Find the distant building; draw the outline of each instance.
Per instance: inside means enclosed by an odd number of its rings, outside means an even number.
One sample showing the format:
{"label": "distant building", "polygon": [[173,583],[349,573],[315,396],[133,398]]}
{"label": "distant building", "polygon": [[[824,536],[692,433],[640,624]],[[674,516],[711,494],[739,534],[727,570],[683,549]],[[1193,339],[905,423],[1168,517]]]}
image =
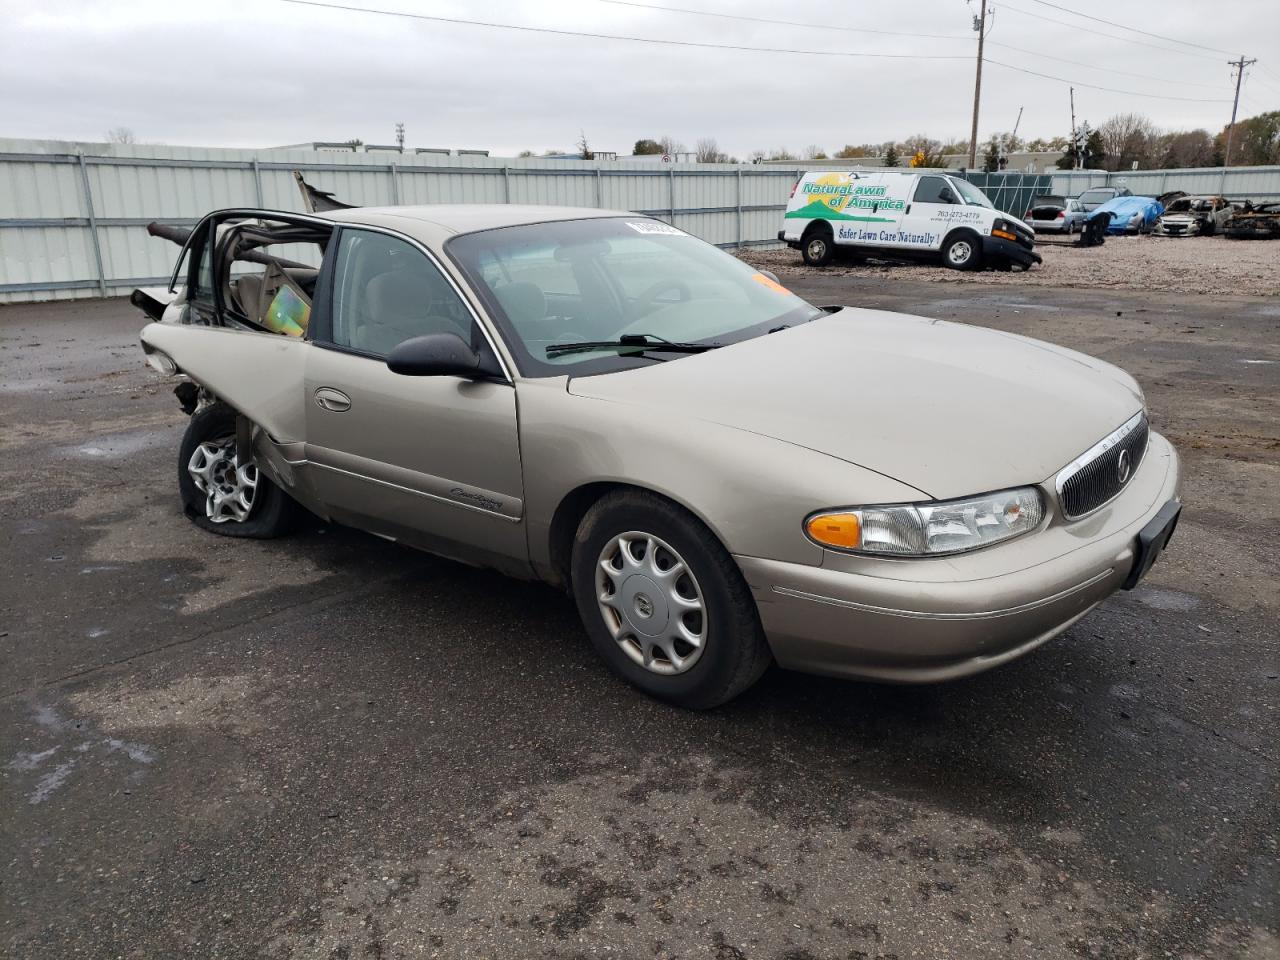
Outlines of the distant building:
{"label": "distant building", "polygon": [[443,156],[489,156],[489,150],[441,148],[403,148],[396,144],[365,144],[349,142],[326,142],[316,141],[265,148],[271,150],[310,150],[318,152],[432,154]]}
{"label": "distant building", "polygon": [[[1017,173],[1052,173],[1057,171],[1057,161],[1065,154],[1061,151],[1046,151],[1042,152],[1015,152],[1008,155],[1000,172]],[[765,160],[761,163],[802,169],[841,169],[878,168],[884,165],[882,155],[872,157],[832,158],[821,160]],[[943,154],[943,169],[968,169],[968,154],[953,154]],[[909,169],[910,157],[900,153],[900,168]],[[976,169],[982,169],[982,156],[980,152]]]}

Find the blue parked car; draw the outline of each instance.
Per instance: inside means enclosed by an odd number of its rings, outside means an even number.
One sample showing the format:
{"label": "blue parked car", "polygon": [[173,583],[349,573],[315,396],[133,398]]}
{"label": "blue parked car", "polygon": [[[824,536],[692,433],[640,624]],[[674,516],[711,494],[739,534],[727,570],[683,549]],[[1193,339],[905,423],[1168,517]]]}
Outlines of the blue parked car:
{"label": "blue parked car", "polygon": [[1105,214],[1110,214],[1110,222],[1106,231],[1111,234],[1136,233],[1146,234],[1150,233],[1156,221],[1164,211],[1163,205],[1155,198],[1136,196],[1120,196],[1104,202],[1087,215],[1090,220]]}

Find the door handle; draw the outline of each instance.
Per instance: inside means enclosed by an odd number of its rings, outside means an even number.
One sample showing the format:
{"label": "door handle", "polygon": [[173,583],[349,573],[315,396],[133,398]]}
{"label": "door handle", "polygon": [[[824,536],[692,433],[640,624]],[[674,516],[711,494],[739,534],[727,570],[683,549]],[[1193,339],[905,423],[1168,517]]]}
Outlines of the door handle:
{"label": "door handle", "polygon": [[904,213],[909,216],[911,209],[911,204],[907,204]]}
{"label": "door handle", "polygon": [[351,400],[347,395],[338,390],[328,387],[319,387],[314,394],[314,398],[317,405],[326,410],[333,412],[345,412],[351,408]]}

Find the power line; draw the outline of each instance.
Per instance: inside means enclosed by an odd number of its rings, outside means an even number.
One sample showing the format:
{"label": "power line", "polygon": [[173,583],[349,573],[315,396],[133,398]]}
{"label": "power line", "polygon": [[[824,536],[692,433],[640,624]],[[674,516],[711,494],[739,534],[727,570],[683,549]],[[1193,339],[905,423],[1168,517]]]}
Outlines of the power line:
{"label": "power line", "polygon": [[[598,0],[608,4],[663,12],[695,15],[728,20],[855,33],[867,33],[918,38],[961,40],[969,41],[969,37],[957,35],[918,34],[869,29],[858,27],[768,18],[708,11],[640,2],[636,0]],[[987,41],[990,45],[1033,56],[1145,80],[1209,89],[1219,89],[1218,85],[1214,85],[1170,79],[1116,69],[1054,56],[994,41]]]}
{"label": "power line", "polygon": [[1082,13],[1046,0],[1030,0],[1030,2],[1064,12],[1078,17],[1165,41],[1192,47],[1216,53],[1231,55],[1230,51],[1222,50],[1153,33],[1112,21]]}
{"label": "power line", "polygon": [[610,40],[666,46],[676,46],[718,50],[776,53],[828,57],[918,60],[968,60],[969,56],[878,53],[763,47],[641,37],[492,22],[470,19],[448,17],[322,2],[315,0],[279,0],[282,2],[316,8],[469,26],[583,38]]}
{"label": "power line", "polygon": [[1207,54],[1176,49],[1131,38],[1103,32],[1090,27],[1046,16],[1016,7],[1006,2],[1002,2],[1001,9],[1084,32],[1096,37],[1102,37],[1175,54],[1218,62],[1218,58]]}
{"label": "power line", "polygon": [[716,12],[686,8],[665,6],[628,0],[598,0],[608,4],[665,12],[687,14],[731,20],[844,32],[931,39],[960,40],[969,41],[969,37],[962,35],[943,35],[893,31],[856,27],[834,25],[825,23],[803,22]]}
{"label": "power line", "polygon": [[[1224,103],[1231,102],[1231,98],[1192,98],[1137,92],[1084,83],[1066,78],[1050,75],[989,59],[984,62],[1033,76],[1097,90],[1134,96],[1185,102],[1204,103]],[[301,0],[289,0],[289,2],[301,2]]]}
{"label": "power line", "polygon": [[1095,70],[1100,70],[1130,77],[1149,80],[1161,83],[1166,83],[1210,89],[1219,89],[1221,85],[1215,85],[1168,79],[1151,75],[1130,72],[1108,67],[1104,67],[1091,63],[1072,60],[1018,47],[1003,43],[987,40],[988,45],[1005,49],[1045,59],[1049,59],[1073,65],[1082,66]]}

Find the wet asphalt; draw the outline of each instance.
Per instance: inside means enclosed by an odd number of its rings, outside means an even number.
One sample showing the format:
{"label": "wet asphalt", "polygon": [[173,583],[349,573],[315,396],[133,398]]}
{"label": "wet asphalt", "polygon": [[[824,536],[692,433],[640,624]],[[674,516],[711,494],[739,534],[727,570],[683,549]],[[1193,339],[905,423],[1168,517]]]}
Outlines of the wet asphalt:
{"label": "wet asphalt", "polygon": [[182,518],[176,498],[176,448],[185,422],[167,383],[141,365],[138,314],[122,300],[0,307],[0,949],[5,957],[588,957],[843,958],[1077,957],[1272,958],[1280,956],[1278,753],[1280,560],[1280,302],[1172,297],[1138,292],[995,288],[917,282],[817,275],[787,283],[816,302],[845,302],[994,326],[1067,344],[1124,365],[1147,387],[1155,422],[1184,454],[1186,511],[1175,540],[1140,590],[1114,597],[1062,637],[1015,663],[972,679],[922,689],[842,682],[773,671],[744,697],[712,713],[692,714],[651,702],[611,677],[591,653],[567,597],[318,522],[279,542],[242,542],[205,535]]}

